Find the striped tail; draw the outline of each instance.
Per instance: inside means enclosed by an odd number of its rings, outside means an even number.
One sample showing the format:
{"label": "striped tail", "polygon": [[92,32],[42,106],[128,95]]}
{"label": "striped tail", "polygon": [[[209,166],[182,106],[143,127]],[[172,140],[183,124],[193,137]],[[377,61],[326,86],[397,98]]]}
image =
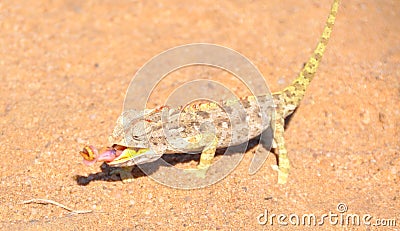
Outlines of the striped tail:
{"label": "striped tail", "polygon": [[281,99],[286,106],[287,110],[284,114],[285,117],[293,112],[295,108],[299,105],[305,93],[307,88],[314,77],[320,62],[322,58],[329,40],[334,24],[339,5],[339,0],[334,0],[331,9],[330,14],[327,20],[325,27],[315,50],[313,54],[309,60],[305,65],[301,71],[296,79],[287,87],[283,90],[275,94],[279,94]]}
{"label": "striped tail", "polygon": [[278,171],[278,184],[285,184],[287,181],[290,169],[290,164],[287,153],[287,150],[285,146],[284,133],[284,119],[294,111],[300,103],[308,86],[313,78],[316,72],[323,55],[332,31],[339,5],[339,0],[334,0],[327,22],[319,42],[313,54],[299,74],[299,76],[287,87],[282,91],[272,94],[275,100],[276,106],[275,131],[274,138],[274,143],[273,147],[275,148],[274,153],[278,159],[278,165],[274,165],[273,169]]}

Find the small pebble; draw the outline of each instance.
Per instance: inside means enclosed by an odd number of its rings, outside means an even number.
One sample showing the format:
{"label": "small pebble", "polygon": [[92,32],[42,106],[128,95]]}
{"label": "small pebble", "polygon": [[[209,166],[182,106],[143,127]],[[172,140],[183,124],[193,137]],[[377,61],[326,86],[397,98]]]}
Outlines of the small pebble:
{"label": "small pebble", "polygon": [[365,124],[369,124],[371,120],[369,111],[367,110],[362,110],[364,111],[360,113],[361,118],[361,122]]}

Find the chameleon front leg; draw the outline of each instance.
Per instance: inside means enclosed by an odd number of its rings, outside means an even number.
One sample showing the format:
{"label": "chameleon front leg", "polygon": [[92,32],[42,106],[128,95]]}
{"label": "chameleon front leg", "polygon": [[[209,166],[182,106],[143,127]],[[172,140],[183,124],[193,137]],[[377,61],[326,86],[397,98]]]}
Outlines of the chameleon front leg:
{"label": "chameleon front leg", "polygon": [[276,155],[277,159],[278,165],[273,165],[272,168],[278,172],[278,184],[285,184],[287,181],[289,173],[290,167],[290,163],[288,158],[287,151],[285,146],[284,133],[284,118],[280,118],[276,120],[275,128],[274,143],[273,147],[274,149],[274,154]]}
{"label": "chameleon front leg", "polygon": [[213,134],[209,134],[204,137],[207,142],[207,144],[204,149],[203,149],[201,154],[199,163],[196,168],[185,169],[186,172],[189,172],[195,174],[195,176],[201,178],[205,178],[206,176],[207,171],[211,165],[214,158],[218,143],[218,138]]}

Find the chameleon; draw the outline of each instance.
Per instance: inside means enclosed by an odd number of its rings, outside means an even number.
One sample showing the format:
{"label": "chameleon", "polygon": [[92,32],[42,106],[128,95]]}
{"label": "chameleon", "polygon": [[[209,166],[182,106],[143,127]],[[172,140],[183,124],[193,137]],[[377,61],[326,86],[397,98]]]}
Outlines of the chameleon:
{"label": "chameleon", "polygon": [[[325,51],[333,29],[339,5],[339,0],[334,0],[322,34],[312,55],[300,71],[296,79],[288,86],[282,90],[274,93],[270,96],[248,96],[237,99],[223,101],[219,103],[211,102],[194,102],[182,107],[174,108],[163,106],[153,109],[146,109],[142,111],[127,110],[122,113],[117,120],[115,128],[109,138],[110,147],[105,148],[102,152],[91,145],[84,147],[80,153],[86,166],[102,160],[112,167],[122,167],[114,173],[119,175],[123,182],[132,180],[131,169],[136,165],[157,160],[164,154],[173,153],[201,153],[199,162],[196,168],[187,170],[204,177],[208,169],[212,164],[216,150],[231,145],[236,145],[258,136],[269,126],[274,127],[274,134],[272,144],[272,152],[276,156],[277,164],[272,167],[278,172],[278,184],[287,184],[290,168],[290,162],[285,144],[284,133],[285,118],[292,114],[299,105],[305,94],[307,89],[314,77]],[[236,136],[227,132],[234,124],[240,132]],[[232,118],[227,116],[227,111],[232,112]],[[266,117],[275,119],[272,120],[262,120]],[[273,104],[272,116],[269,108]]]}

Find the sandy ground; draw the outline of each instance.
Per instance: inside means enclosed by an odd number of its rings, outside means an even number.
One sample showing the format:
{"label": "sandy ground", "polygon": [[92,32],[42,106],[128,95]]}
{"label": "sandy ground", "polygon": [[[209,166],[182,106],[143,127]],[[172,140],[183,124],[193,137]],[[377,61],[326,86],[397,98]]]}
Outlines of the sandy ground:
{"label": "sandy ground", "polygon": [[[273,91],[280,90],[292,81],[313,50],[321,32],[330,7],[330,0],[316,1],[194,1],[16,1],[0,1],[0,129],[1,180],[0,189],[0,226],[2,230],[95,230],[145,230],[149,229],[190,230],[266,229],[280,227],[274,214],[307,214],[372,215],[371,223],[396,221],[395,230],[400,228],[400,108],[400,2],[394,0],[370,1],[360,0],[342,1],[333,35],[318,73],[286,131],[285,137],[292,166],[289,182],[285,185],[276,185],[277,174],[269,167],[276,162],[272,155],[256,175],[247,174],[252,155],[250,150],[238,167],[223,180],[206,188],[194,190],[179,190],[162,185],[134,169],[135,182],[124,184],[118,179],[107,178],[97,164],[91,167],[84,166],[78,152],[88,143],[99,146],[108,145],[107,139],[121,110],[126,90],[135,72],[150,58],[171,47],[196,42],[214,43],[231,48],[245,55],[259,68]],[[167,78],[158,88],[148,102],[150,106],[162,104],[169,93],[184,80]],[[77,210],[94,210],[86,214],[72,214],[59,206],[21,203],[34,198],[53,200]],[[330,224],[326,219],[322,229],[351,229],[376,230],[375,226]],[[188,71],[191,76],[212,78],[210,70]],[[269,219],[266,225],[259,225],[257,217],[267,210]],[[245,94],[242,86],[233,83],[232,90],[238,94]],[[348,212],[340,213],[337,209],[338,203],[345,203]],[[295,229],[300,227],[289,224],[286,229]]]}

